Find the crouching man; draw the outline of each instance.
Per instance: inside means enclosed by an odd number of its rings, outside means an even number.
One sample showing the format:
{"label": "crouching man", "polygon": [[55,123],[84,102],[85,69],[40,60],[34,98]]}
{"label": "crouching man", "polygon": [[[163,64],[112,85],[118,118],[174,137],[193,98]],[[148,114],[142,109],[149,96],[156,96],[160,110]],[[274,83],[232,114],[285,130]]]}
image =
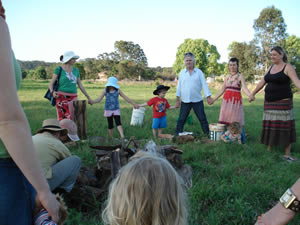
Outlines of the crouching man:
{"label": "crouching man", "polygon": [[37,152],[40,163],[49,184],[51,191],[58,189],[62,189],[67,192],[71,191],[76,181],[80,168],[81,164],[81,160],[78,156],[72,155],[68,148],[63,144],[62,140],[65,140],[68,133],[68,130],[61,127],[60,123],[55,119],[48,119],[43,121],[42,128],[38,130],[36,134],[32,137],[35,148]]}

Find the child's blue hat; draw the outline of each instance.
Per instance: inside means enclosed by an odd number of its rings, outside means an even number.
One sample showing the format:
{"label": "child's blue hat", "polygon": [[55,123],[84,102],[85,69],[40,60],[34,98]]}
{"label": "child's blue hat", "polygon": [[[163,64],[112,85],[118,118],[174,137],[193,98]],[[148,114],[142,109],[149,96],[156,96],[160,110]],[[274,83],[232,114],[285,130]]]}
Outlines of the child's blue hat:
{"label": "child's blue hat", "polygon": [[108,80],[108,81],[105,86],[106,87],[111,86],[117,89],[121,89],[120,88],[118,84],[118,79],[117,78],[112,76],[113,77],[109,77]]}

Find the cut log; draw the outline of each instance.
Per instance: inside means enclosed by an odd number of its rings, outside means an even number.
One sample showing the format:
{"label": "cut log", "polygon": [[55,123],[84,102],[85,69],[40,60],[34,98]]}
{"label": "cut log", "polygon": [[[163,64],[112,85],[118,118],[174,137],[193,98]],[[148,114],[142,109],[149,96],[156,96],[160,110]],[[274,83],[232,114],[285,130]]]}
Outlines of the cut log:
{"label": "cut log", "polygon": [[79,138],[84,140],[87,139],[87,121],[86,104],[86,100],[79,100],[73,102],[74,112],[74,117],[73,119],[77,126]]}

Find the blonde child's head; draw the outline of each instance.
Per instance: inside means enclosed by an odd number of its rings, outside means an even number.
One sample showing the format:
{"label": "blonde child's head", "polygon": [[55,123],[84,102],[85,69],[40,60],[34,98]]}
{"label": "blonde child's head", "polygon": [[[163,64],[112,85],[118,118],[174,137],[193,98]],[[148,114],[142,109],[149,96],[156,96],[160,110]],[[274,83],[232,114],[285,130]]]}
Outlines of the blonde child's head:
{"label": "blonde child's head", "polygon": [[233,134],[240,134],[241,132],[241,126],[239,122],[233,122],[229,125],[228,130]]}
{"label": "blonde child's head", "polygon": [[185,225],[186,213],[184,195],[181,179],[175,170],[168,161],[162,158],[147,153],[143,154],[139,154],[122,168],[115,180],[111,183],[107,205],[103,213],[103,218],[106,223],[112,225]]}

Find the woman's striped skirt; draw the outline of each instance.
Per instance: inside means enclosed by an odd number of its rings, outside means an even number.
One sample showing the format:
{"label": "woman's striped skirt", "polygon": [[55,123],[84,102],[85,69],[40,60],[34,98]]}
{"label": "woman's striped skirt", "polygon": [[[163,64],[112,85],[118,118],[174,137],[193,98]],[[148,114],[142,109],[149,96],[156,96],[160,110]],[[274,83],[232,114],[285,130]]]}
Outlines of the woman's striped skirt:
{"label": "woman's striped skirt", "polygon": [[285,147],[291,143],[296,142],[296,135],[294,115],[293,107],[293,103],[292,99],[283,99],[285,100],[273,101],[271,102],[265,101],[264,104],[263,127],[261,135],[261,143],[270,146],[274,146],[279,145]]}

